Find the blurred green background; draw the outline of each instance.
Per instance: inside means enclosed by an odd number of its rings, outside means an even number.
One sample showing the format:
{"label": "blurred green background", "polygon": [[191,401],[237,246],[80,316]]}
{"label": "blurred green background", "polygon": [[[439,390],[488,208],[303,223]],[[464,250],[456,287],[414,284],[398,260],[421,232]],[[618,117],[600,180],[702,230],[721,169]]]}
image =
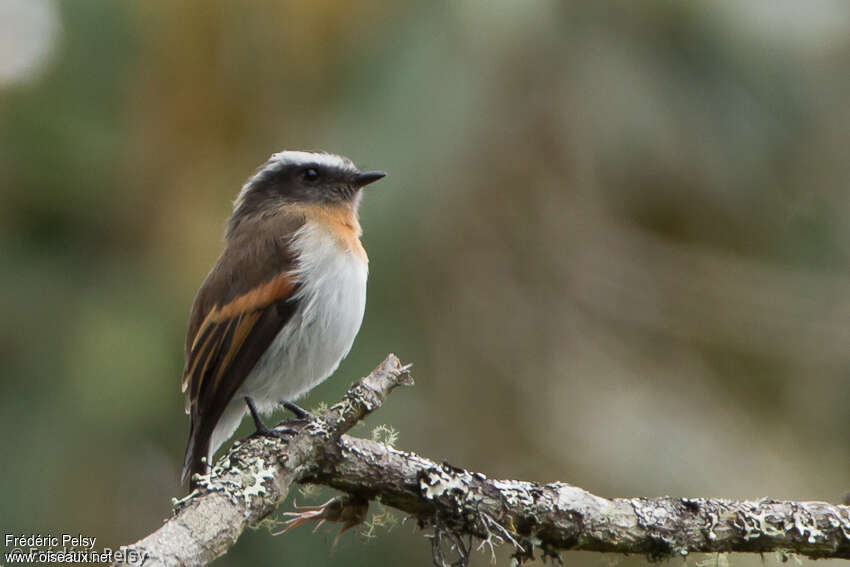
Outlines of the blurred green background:
{"label": "blurred green background", "polygon": [[[497,477],[569,482],[607,496],[662,495],[841,500],[850,483],[850,5],[842,0],[595,2],[481,0],[431,1],[210,2],[0,0],[0,424],[4,446],[0,471],[0,525],[5,533],[82,533],[111,548],[136,540],[161,524],[175,496],[188,424],[179,387],[186,320],[194,292],[221,250],[224,222],[240,185],[269,154],[280,149],[326,149],[391,175],[366,193],[361,214],[371,269],[366,319],[352,352],[336,375],[302,402],[307,408],[336,398],[391,351],[415,365],[416,388],[400,391],[356,433],[366,435],[383,422],[397,428],[400,447]],[[246,533],[220,565],[431,565],[429,544],[409,521],[373,538],[347,534],[332,557],[328,551],[335,527],[274,537],[264,529]],[[571,565],[608,566],[612,557],[576,553],[566,556]],[[735,556],[734,564],[761,565],[761,558]],[[300,504],[324,501],[322,494],[297,496]],[[478,553],[472,564],[488,565],[489,556]]]}

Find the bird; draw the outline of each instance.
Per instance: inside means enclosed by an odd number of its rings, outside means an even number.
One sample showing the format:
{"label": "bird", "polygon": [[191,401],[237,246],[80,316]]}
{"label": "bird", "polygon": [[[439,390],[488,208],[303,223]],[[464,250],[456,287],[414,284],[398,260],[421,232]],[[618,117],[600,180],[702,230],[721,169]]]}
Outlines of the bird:
{"label": "bird", "polygon": [[259,434],[276,435],[275,430],[265,427],[260,416],[284,405],[301,417],[307,414],[293,402],[331,375],[351,349],[365,312],[368,257],[360,239],[362,232],[358,214],[362,188],[386,176],[384,171],[360,171],[349,158],[327,152],[286,150],[273,154],[241,188],[226,226],[224,250],[196,293],[189,316],[182,386],[190,425],[181,481],[196,489],[198,474],[206,474],[217,449],[231,437],[248,411],[251,415]]}

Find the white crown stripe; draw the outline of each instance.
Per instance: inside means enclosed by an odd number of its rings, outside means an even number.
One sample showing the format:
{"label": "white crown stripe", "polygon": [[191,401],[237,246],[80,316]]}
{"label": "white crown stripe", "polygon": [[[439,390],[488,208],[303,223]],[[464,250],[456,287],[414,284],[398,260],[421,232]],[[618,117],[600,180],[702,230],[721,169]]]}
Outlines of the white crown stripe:
{"label": "white crown stripe", "polygon": [[348,168],[352,167],[351,162],[344,158],[334,154],[297,151],[283,151],[271,155],[268,161],[269,165],[285,165],[314,164],[340,168]]}

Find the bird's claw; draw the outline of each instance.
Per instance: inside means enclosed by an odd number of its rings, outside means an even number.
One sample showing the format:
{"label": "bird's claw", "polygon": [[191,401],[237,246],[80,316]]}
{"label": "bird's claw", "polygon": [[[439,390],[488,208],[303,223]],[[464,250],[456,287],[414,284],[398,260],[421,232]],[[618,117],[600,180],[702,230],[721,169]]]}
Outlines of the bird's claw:
{"label": "bird's claw", "polygon": [[282,406],[293,414],[294,414],[296,419],[301,420],[309,419],[313,419],[314,416],[308,411],[302,408],[296,404],[285,400],[281,401]]}
{"label": "bird's claw", "polygon": [[256,428],[254,435],[269,437],[286,440],[287,436],[293,435],[297,433],[294,429],[278,425],[273,428],[270,428],[264,424],[260,416],[252,399],[246,396],[245,400]]}

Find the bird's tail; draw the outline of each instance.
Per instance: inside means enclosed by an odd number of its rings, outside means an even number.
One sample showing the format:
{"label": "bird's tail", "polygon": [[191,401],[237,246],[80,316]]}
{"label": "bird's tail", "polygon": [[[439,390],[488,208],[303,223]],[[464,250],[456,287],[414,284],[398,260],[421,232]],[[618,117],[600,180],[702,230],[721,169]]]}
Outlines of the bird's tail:
{"label": "bird's tail", "polygon": [[196,488],[196,483],[192,477],[196,474],[206,474],[208,465],[204,459],[208,456],[211,436],[211,432],[196,424],[196,420],[192,419],[190,423],[190,429],[184,459],[184,463],[181,478],[181,482],[185,484],[188,479],[190,492]]}

